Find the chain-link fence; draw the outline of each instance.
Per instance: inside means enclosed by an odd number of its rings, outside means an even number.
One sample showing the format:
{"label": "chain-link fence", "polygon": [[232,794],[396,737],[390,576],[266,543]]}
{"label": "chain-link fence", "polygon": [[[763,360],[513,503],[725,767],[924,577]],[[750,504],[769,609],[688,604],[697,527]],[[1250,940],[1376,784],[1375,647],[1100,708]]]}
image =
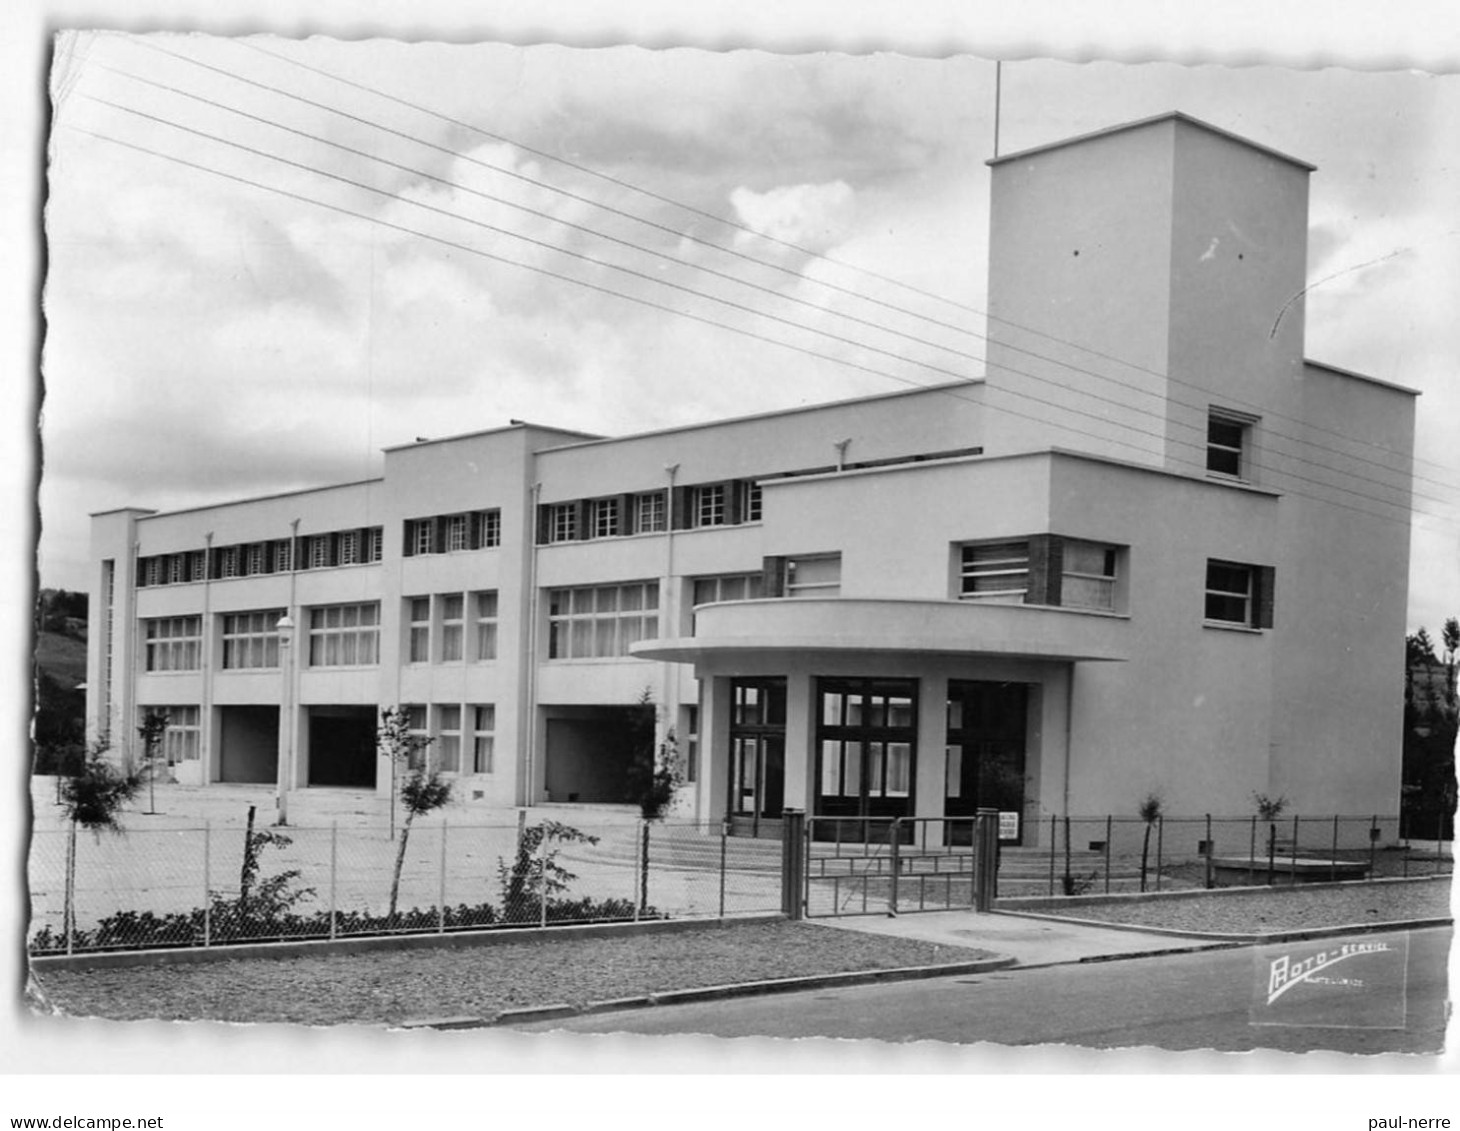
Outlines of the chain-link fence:
{"label": "chain-link fence", "polygon": [[1271,817],[1159,816],[1150,821],[1132,817],[1046,817],[1039,823],[1032,846],[1001,848],[999,871],[999,896],[1078,895],[1267,884],[1276,885],[1451,873],[1454,865],[1447,842],[1402,841],[1397,817],[1361,816],[1305,816],[1279,813]]}
{"label": "chain-link fence", "polygon": [[33,954],[158,947],[211,946],[279,940],[670,918],[723,917],[780,911],[780,843],[729,837],[721,827],[687,822],[623,822],[595,826],[571,825],[533,814],[513,824],[468,825],[427,818],[392,837],[386,828],[211,827],[95,834],[82,830],[38,830],[33,836],[29,866]]}

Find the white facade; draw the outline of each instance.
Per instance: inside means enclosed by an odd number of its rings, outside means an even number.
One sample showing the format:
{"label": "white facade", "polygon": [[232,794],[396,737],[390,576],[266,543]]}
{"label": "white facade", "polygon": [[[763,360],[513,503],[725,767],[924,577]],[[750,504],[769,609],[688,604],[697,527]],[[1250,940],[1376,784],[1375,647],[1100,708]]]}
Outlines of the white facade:
{"label": "white facade", "polygon": [[381,707],[410,704],[464,799],[486,805],[627,800],[621,709],[647,694],[695,767],[680,812],[758,832],[788,806],[827,815],[954,815],[984,804],[1019,814],[1027,830],[1049,814],[1129,813],[1147,792],[1160,792],[1170,812],[1247,813],[1253,791],[1285,796],[1299,812],[1397,812],[1413,394],[1302,358],[1308,166],[1176,114],[994,161],[988,366],[985,379],[611,440],[529,425],[388,449],[380,480],[166,514],[127,509],[94,516],[88,718],[92,734],[131,735],[148,707],[170,713],[169,752],[181,780],[389,789],[389,765],[370,744]]}

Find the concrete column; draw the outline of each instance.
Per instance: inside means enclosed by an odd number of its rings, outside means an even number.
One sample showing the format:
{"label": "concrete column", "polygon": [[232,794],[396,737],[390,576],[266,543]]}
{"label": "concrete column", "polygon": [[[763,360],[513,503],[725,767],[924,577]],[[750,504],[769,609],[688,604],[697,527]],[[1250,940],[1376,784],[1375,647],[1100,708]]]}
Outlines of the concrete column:
{"label": "concrete column", "polygon": [[815,787],[813,778],[816,765],[814,750],[816,717],[815,679],[807,673],[791,672],[787,678],[787,708],[785,762],[785,807],[799,809],[814,815]]}
{"label": "concrete column", "polygon": [[714,822],[723,819],[728,811],[728,782],[730,751],[729,734],[732,707],[730,689],[731,679],[723,676],[700,675],[700,716],[699,720],[700,772],[697,784],[696,815],[701,821]]}
{"label": "concrete column", "polygon": [[[946,708],[948,681],[942,674],[920,679],[918,706],[916,763],[913,816],[921,818],[940,817],[944,815],[946,780],[947,712]],[[941,829],[928,829],[928,842],[933,844],[935,835],[941,844]]]}

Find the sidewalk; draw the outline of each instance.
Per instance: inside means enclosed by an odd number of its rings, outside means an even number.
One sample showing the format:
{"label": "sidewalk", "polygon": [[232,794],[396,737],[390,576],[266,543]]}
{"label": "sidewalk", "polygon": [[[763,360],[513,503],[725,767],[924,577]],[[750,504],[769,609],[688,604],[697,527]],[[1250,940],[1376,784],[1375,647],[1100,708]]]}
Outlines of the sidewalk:
{"label": "sidewalk", "polygon": [[830,928],[920,940],[937,944],[979,948],[1017,959],[1019,968],[1229,945],[1198,939],[1184,939],[1167,934],[1031,919],[1008,914],[957,910],[906,914],[815,919],[810,921]]}

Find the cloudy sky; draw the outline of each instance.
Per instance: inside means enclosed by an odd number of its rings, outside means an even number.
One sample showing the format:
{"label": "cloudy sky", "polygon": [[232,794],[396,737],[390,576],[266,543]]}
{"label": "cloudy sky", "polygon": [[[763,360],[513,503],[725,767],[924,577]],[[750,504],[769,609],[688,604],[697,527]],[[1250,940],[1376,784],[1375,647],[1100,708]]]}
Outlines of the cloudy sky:
{"label": "cloudy sky", "polygon": [[[42,585],[84,587],[89,512],[130,504],[163,509],[374,475],[384,446],[528,419],[607,435],[983,374],[988,185],[994,130],[994,64],[982,59],[425,45],[81,33],[62,38],[54,66],[47,236]],[[1460,79],[1422,74],[1024,61],[1003,67],[1001,153],[1176,109],[1313,163],[1307,356],[1420,390],[1410,622],[1431,627],[1460,612],[1459,318],[1460,290]]]}

